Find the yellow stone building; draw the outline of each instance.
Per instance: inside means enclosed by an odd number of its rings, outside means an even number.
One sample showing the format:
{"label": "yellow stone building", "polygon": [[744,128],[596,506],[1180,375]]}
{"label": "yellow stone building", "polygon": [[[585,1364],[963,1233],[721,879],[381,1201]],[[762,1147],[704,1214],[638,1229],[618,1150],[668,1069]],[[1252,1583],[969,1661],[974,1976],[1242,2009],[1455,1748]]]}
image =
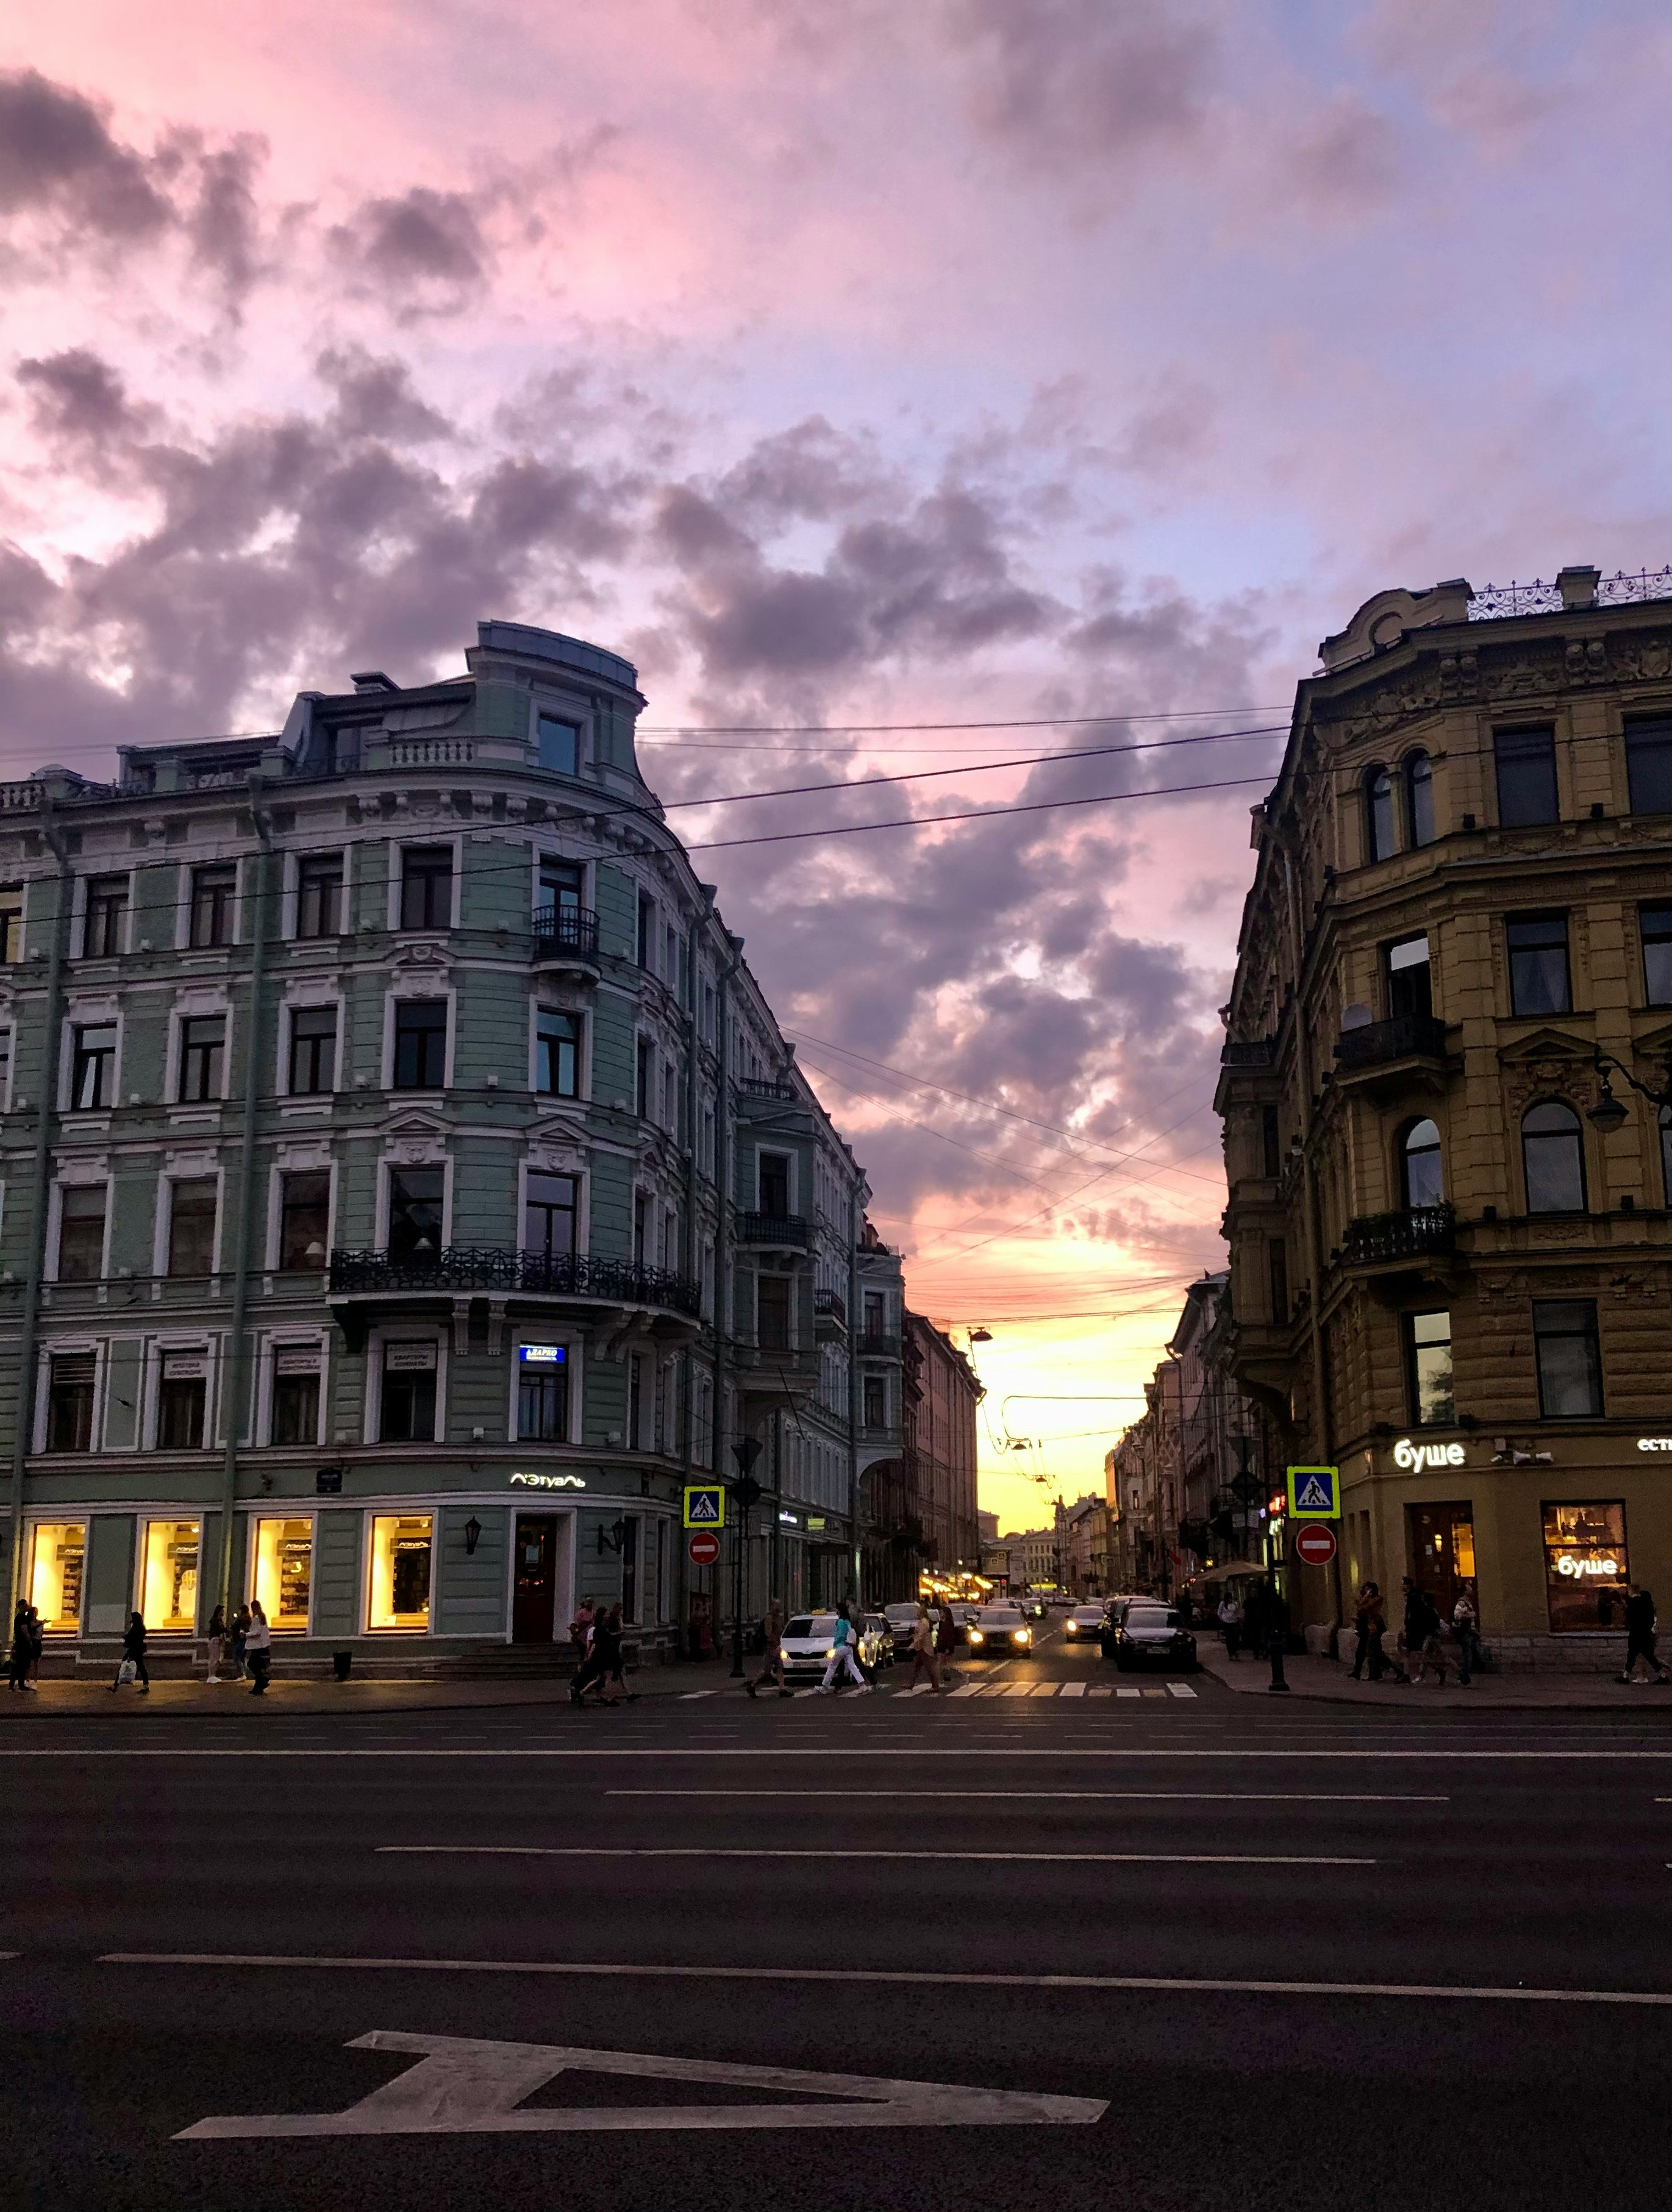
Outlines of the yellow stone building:
{"label": "yellow stone building", "polygon": [[1595,568],[1566,568],[1554,584],[1474,593],[1465,581],[1378,594],[1321,648],[1322,672],[1299,684],[1283,770],[1252,821],[1257,872],[1244,909],[1217,1104],[1225,1123],[1234,1375],[1286,1425],[1292,1458],[1341,1467],[1343,1515],[1335,1567],[1286,1569],[1297,1622],[1332,1620],[1360,1578],[1373,1575],[1394,1603],[1408,1572],[1450,1613],[1460,1579],[1476,1583],[1485,1640],[1502,1665],[1598,1668],[1614,1654],[1628,1579],[1672,1601],[1672,571],[1603,580]]}

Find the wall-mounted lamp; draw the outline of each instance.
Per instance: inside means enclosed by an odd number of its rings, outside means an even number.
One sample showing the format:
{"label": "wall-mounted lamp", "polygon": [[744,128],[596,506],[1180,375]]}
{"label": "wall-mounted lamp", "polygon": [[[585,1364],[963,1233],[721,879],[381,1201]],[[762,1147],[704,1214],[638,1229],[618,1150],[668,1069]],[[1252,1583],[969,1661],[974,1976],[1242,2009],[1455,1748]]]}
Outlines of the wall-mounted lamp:
{"label": "wall-mounted lamp", "polygon": [[468,1558],[475,1554],[483,1530],[479,1522],[473,1514],[465,1525],[464,1533],[465,1551]]}
{"label": "wall-mounted lamp", "polygon": [[617,1555],[621,1554],[629,1524],[623,1518],[618,1517],[607,1529],[601,1525],[597,1531],[597,1548],[601,1557],[608,1551]]}

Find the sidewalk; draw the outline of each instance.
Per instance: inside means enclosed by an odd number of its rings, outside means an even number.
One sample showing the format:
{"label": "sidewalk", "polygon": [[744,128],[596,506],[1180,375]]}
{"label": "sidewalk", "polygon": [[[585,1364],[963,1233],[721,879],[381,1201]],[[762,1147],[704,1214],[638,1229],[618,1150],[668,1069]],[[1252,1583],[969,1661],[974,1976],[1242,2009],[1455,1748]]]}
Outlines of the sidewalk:
{"label": "sidewalk", "polygon": [[[290,1716],[368,1714],[515,1707],[544,1707],[568,1704],[569,1677],[566,1674],[498,1680],[489,1678],[371,1680],[343,1683],[319,1677],[290,1679],[276,1673],[263,1700],[252,1699],[246,1682],[209,1685],[201,1679],[156,1678],[149,1694],[127,1686],[113,1696],[107,1680],[48,1679],[27,1693],[0,1690],[0,1726],[33,1718],[85,1715],[103,1718],[141,1719],[158,1714],[247,1718],[264,1708]],[[732,1682],[727,1661],[683,1662],[628,1670],[628,1689],[641,1702],[660,1701],[703,1691],[732,1691],[741,1699],[741,1686]],[[758,1672],[759,1659],[749,1660],[749,1672]]]}
{"label": "sidewalk", "polygon": [[[1388,1674],[1380,1683],[1353,1680],[1349,1668],[1330,1658],[1294,1655],[1285,1656],[1285,1674],[1293,1697],[1408,1711],[1435,1709],[1550,1711],[1650,1708],[1672,1712],[1672,1690],[1650,1682],[1625,1686],[1608,1676],[1527,1673],[1476,1674],[1470,1687],[1461,1687],[1450,1666],[1443,1687],[1429,1675],[1421,1683],[1402,1686]],[[1245,1656],[1228,1662],[1221,1644],[1202,1638],[1197,1651],[1202,1667],[1235,1692],[1269,1698],[1270,1664]]]}

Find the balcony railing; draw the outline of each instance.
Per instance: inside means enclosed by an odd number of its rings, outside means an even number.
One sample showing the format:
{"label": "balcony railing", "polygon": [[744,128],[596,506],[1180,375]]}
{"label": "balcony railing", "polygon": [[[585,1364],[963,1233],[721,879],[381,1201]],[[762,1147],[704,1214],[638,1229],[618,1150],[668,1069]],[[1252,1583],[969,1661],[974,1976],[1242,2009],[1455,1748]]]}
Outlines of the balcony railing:
{"label": "balcony railing", "polygon": [[810,1225],[806,1218],[748,1212],[737,1216],[735,1232],[738,1243],[747,1245],[786,1247],[805,1250],[810,1246]]}
{"label": "balcony railing", "polygon": [[845,1328],[847,1320],[847,1309],[845,1300],[840,1293],[832,1289],[816,1287],[813,1295],[815,1317],[830,1319]]}
{"label": "balcony railing", "polygon": [[1456,1246],[1455,1209],[1448,1203],[1435,1206],[1399,1210],[1358,1218],[1348,1224],[1343,1242],[1343,1258],[1350,1264],[1384,1264],[1402,1262],[1450,1253]]}
{"label": "balcony railing", "polygon": [[515,1295],[569,1297],[663,1308],[695,1318],[701,1313],[701,1285],[672,1272],[602,1256],[553,1255],[502,1248],[450,1248],[434,1254],[397,1258],[386,1252],[333,1251],[329,1269],[331,1296],[480,1291]]}
{"label": "balcony railing", "polygon": [[743,1078],[737,1080],[736,1088],[739,1095],[744,1097],[794,1103],[799,1095],[792,1084],[768,1079]]}
{"label": "balcony railing", "polygon": [[[1536,579],[1525,582],[1515,581],[1505,586],[1487,585],[1470,597],[1467,617],[1470,622],[1563,611],[1566,605],[1560,583]],[[1639,603],[1672,598],[1672,566],[1652,571],[1620,572],[1611,577],[1599,577],[1596,582],[1594,603],[1598,607]]]}
{"label": "balcony railing", "polygon": [[575,952],[595,957],[598,949],[598,914],[587,908],[553,907],[537,908],[532,919],[536,957],[554,953]]}
{"label": "balcony railing", "polygon": [[855,1348],[861,1356],[897,1358],[901,1353],[902,1338],[897,1332],[867,1328],[860,1334],[855,1340]]}
{"label": "balcony railing", "polygon": [[1221,1047],[1221,1065],[1229,1067],[1262,1068],[1273,1065],[1275,1053],[1275,1039],[1267,1038],[1249,1041],[1226,1040]]}
{"label": "balcony railing", "polygon": [[1341,1031],[1336,1044],[1336,1061],[1341,1067],[1353,1069],[1373,1067],[1412,1056],[1445,1058],[1445,1024],[1432,1016],[1405,1015]]}

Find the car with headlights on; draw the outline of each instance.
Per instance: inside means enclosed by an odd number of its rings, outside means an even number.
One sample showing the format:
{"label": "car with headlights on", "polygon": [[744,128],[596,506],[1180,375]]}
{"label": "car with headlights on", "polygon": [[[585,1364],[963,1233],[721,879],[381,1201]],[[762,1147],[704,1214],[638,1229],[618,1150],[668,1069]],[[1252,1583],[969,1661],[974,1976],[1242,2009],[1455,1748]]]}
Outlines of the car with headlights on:
{"label": "car with headlights on", "polygon": [[1161,1665],[1176,1671],[1194,1672],[1198,1665],[1195,1638],[1182,1624],[1177,1611],[1157,1601],[1134,1599],[1122,1607],[1117,1619],[1111,1617],[1102,1635],[1102,1656],[1111,1659],[1121,1672]]}
{"label": "car with headlights on", "polygon": [[982,1607],[966,1632],[971,1657],[1006,1659],[1034,1656],[1034,1633],[1019,1607],[1007,1606]]}
{"label": "car with headlights on", "polygon": [[[838,1615],[833,1612],[795,1615],[786,1623],[781,1644],[786,1682],[822,1679],[835,1647],[835,1633]],[[885,1662],[889,1638],[873,1625],[878,1616],[865,1616],[855,1625],[854,1648],[861,1668],[868,1672]]]}
{"label": "car with headlights on", "polygon": [[919,1608],[916,1603],[903,1601],[886,1605],[882,1610],[890,1630],[894,1656],[897,1660],[909,1658]]}
{"label": "car with headlights on", "polygon": [[1071,1608],[1065,1618],[1063,1627],[1065,1640],[1081,1644],[1099,1640],[1105,1619],[1105,1607],[1100,1603],[1094,1605],[1081,1605]]}

